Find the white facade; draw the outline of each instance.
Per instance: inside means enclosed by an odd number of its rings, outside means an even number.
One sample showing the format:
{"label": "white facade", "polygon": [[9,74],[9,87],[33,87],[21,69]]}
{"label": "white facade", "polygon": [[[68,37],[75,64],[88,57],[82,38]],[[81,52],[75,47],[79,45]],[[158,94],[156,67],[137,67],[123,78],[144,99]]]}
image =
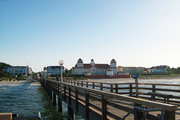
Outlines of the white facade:
{"label": "white facade", "polygon": [[107,71],[111,70],[113,74],[113,75],[117,75],[116,61],[114,60],[115,59],[111,60],[110,65],[106,64],[95,64],[94,60],[92,59],[90,63],[88,64],[84,64],[82,60],[83,59],[79,59],[77,62],[77,63],[73,69],[72,67],[72,74],[83,75],[107,75],[108,72]]}
{"label": "white facade", "polygon": [[129,72],[118,72],[118,75],[129,75]]}
{"label": "white facade", "polygon": [[153,67],[147,69],[147,74],[168,74],[168,69],[169,67],[165,65],[161,66],[157,66]]}
{"label": "white facade", "polygon": [[[48,66],[44,68],[45,73],[46,71],[46,76],[54,76],[59,75],[60,77],[61,70],[61,66]],[[62,67],[63,73],[64,71],[64,67]]]}
{"label": "white facade", "polygon": [[106,70],[106,75],[113,76],[113,71],[112,70],[108,70],[107,72]]}
{"label": "white facade", "polygon": [[134,74],[141,73],[143,72],[145,68],[143,67],[122,67],[123,71],[124,72],[128,73],[132,75]]}
{"label": "white facade", "polygon": [[11,66],[13,67],[8,67],[7,70],[8,73],[12,74],[16,75],[14,74],[19,74],[28,75],[32,74],[32,69],[28,66]]}

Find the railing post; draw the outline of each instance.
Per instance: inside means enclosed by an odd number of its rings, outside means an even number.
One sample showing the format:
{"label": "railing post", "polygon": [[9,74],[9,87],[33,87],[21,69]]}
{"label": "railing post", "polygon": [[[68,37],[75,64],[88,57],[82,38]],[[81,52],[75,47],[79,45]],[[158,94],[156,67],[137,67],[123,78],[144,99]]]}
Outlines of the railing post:
{"label": "railing post", "polygon": [[86,82],[86,86],[88,89],[88,82]]}
{"label": "railing post", "polygon": [[95,87],[95,83],[93,81],[92,86],[93,90]]}
{"label": "railing post", "polygon": [[100,90],[103,90],[103,85],[104,84],[100,83]]}
{"label": "railing post", "polygon": [[132,84],[129,84],[129,95],[132,96]]}
{"label": "railing post", "polygon": [[85,99],[85,115],[87,120],[89,120],[89,94],[86,90]]}
{"label": "railing post", "polygon": [[72,81],[71,79],[71,83],[72,85]]}
{"label": "railing post", "polygon": [[77,86],[79,86],[79,81],[77,81]]}
{"label": "railing post", "polygon": [[[154,84],[152,84],[152,92],[156,92],[156,85]],[[151,100],[154,100],[155,102],[155,96],[153,95],[151,95]]]}
{"label": "railing post", "polygon": [[76,82],[74,79],[74,86]]}
{"label": "railing post", "polygon": [[166,120],[175,120],[175,111],[165,111],[164,118]]}
{"label": "railing post", "polygon": [[81,85],[83,88],[83,81],[81,81]]}
{"label": "railing post", "polygon": [[103,95],[102,96],[102,120],[107,120],[107,97]]}
{"label": "railing post", "polygon": [[111,84],[111,91],[113,94],[113,84]]}
{"label": "railing post", "polygon": [[75,105],[76,113],[78,113],[78,90],[76,88],[75,93]]}
{"label": "railing post", "polygon": [[114,89],[116,89],[116,93],[118,93],[118,84],[116,84],[116,88]]}

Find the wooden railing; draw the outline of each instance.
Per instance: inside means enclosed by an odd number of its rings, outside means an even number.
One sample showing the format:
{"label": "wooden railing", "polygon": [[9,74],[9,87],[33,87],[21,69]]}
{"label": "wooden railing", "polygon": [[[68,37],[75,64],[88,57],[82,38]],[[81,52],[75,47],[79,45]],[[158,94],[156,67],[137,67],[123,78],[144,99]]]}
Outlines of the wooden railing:
{"label": "wooden railing", "polygon": [[[136,91],[135,93],[136,84],[134,83],[107,83],[95,82],[83,80],[64,80],[64,82],[75,85],[80,86],[96,89],[98,89],[115,93],[122,94],[130,96],[135,96]],[[180,103],[180,85],[172,84],[162,84],[144,83],[139,83],[138,86],[138,91],[139,97],[149,99],[152,97],[147,93],[150,92],[154,92],[167,93],[173,95],[173,97],[171,97],[169,101],[171,102]],[[162,100],[163,102],[163,98],[157,98],[157,100]]]}
{"label": "wooden railing", "polygon": [[[74,80],[65,81],[62,84],[60,82],[53,80],[40,80],[42,84],[45,88],[48,91],[54,91],[53,95],[54,94],[58,94],[57,95],[62,92],[62,98],[69,106],[73,106],[72,103],[74,104],[75,108],[75,112],[78,113],[79,109],[79,104],[82,104],[85,108],[85,118],[87,119],[91,119],[91,117],[89,114],[90,110],[95,112],[101,116],[103,120],[110,119],[122,119],[123,116],[131,110],[131,114],[134,114],[133,119],[137,120],[141,120],[144,114],[146,114],[146,118],[149,120],[159,120],[159,119],[156,114],[161,114],[161,112],[163,113],[164,117],[165,120],[175,120],[175,112],[177,108],[175,105],[161,103],[134,97],[132,97],[134,88],[132,83],[119,84],[99,83],[95,82],[73,81]],[[119,94],[121,89],[127,89],[130,91],[125,93],[130,95],[130,96]],[[156,111],[157,109],[157,112],[152,114],[149,110],[148,112],[146,111],[150,109]],[[120,85],[125,85],[127,84],[130,86],[128,87],[121,87],[120,89]],[[59,87],[60,83],[62,86],[62,90],[61,92]],[[52,99],[52,92],[48,92],[50,94]],[[122,111],[127,112],[124,114],[120,114],[123,113]],[[144,110],[139,110],[142,109]]]}

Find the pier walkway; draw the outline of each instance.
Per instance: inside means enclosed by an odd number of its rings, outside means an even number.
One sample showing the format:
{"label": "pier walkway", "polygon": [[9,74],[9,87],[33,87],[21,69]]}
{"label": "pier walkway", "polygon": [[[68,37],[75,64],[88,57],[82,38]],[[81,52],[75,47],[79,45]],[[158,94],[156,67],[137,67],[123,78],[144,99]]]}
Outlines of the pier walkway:
{"label": "pier walkway", "polygon": [[[56,95],[58,98],[58,110],[62,112],[62,100],[68,104],[68,113],[70,118],[73,119],[75,114],[79,114],[84,118],[90,120],[100,119],[106,120],[108,119],[127,120],[179,120],[180,118],[179,109],[180,97],[175,95],[169,100],[169,104],[163,103],[163,98],[156,98],[156,101],[150,101],[151,98],[147,91],[148,89],[152,92],[156,92],[158,88],[158,90],[167,90],[163,88],[159,89],[157,84],[146,84],[149,86],[153,86],[152,88],[139,85],[139,93],[138,97],[136,96],[134,83],[122,83],[116,84],[91,82],[87,81],[66,80],[62,84],[58,81],[54,80],[43,79],[39,80],[44,88],[47,92],[52,100],[54,105],[56,105]],[[179,89],[167,89],[173,92],[179,92],[180,86],[175,85],[174,88],[176,87]],[[145,91],[145,93],[142,92]]]}

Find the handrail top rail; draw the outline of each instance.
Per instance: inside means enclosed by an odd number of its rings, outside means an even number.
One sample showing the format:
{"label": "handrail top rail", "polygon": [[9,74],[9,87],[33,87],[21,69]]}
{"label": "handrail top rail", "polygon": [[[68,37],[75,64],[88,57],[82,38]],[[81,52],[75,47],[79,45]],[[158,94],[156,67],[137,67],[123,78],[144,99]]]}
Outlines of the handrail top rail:
{"label": "handrail top rail", "polygon": [[[125,100],[131,102],[138,104],[145,105],[151,107],[159,108],[165,110],[169,111],[173,111],[177,110],[177,106],[169,104],[162,103],[158,102],[151,101],[140,98],[131,97],[131,96],[122,95],[118,94],[105,91],[95,89],[83,87],[70,84],[64,83],[61,84],[63,84],[64,85],[72,88],[84,90],[88,92],[91,92],[107,96],[108,97],[113,97],[113,98]],[[45,80],[57,83],[61,83],[61,82],[60,81],[56,81],[47,79]]]}
{"label": "handrail top rail", "polygon": [[[133,82],[129,82],[125,83],[126,82],[120,83],[116,83],[102,82],[97,82],[90,80],[92,81],[82,80],[73,80],[76,81],[82,82],[95,83],[99,83],[100,85],[100,83],[104,84],[117,85],[130,84],[137,84]],[[154,83],[137,83],[140,85],[155,85],[168,86],[180,86],[180,85],[174,84],[162,84],[156,83],[158,84]]]}

